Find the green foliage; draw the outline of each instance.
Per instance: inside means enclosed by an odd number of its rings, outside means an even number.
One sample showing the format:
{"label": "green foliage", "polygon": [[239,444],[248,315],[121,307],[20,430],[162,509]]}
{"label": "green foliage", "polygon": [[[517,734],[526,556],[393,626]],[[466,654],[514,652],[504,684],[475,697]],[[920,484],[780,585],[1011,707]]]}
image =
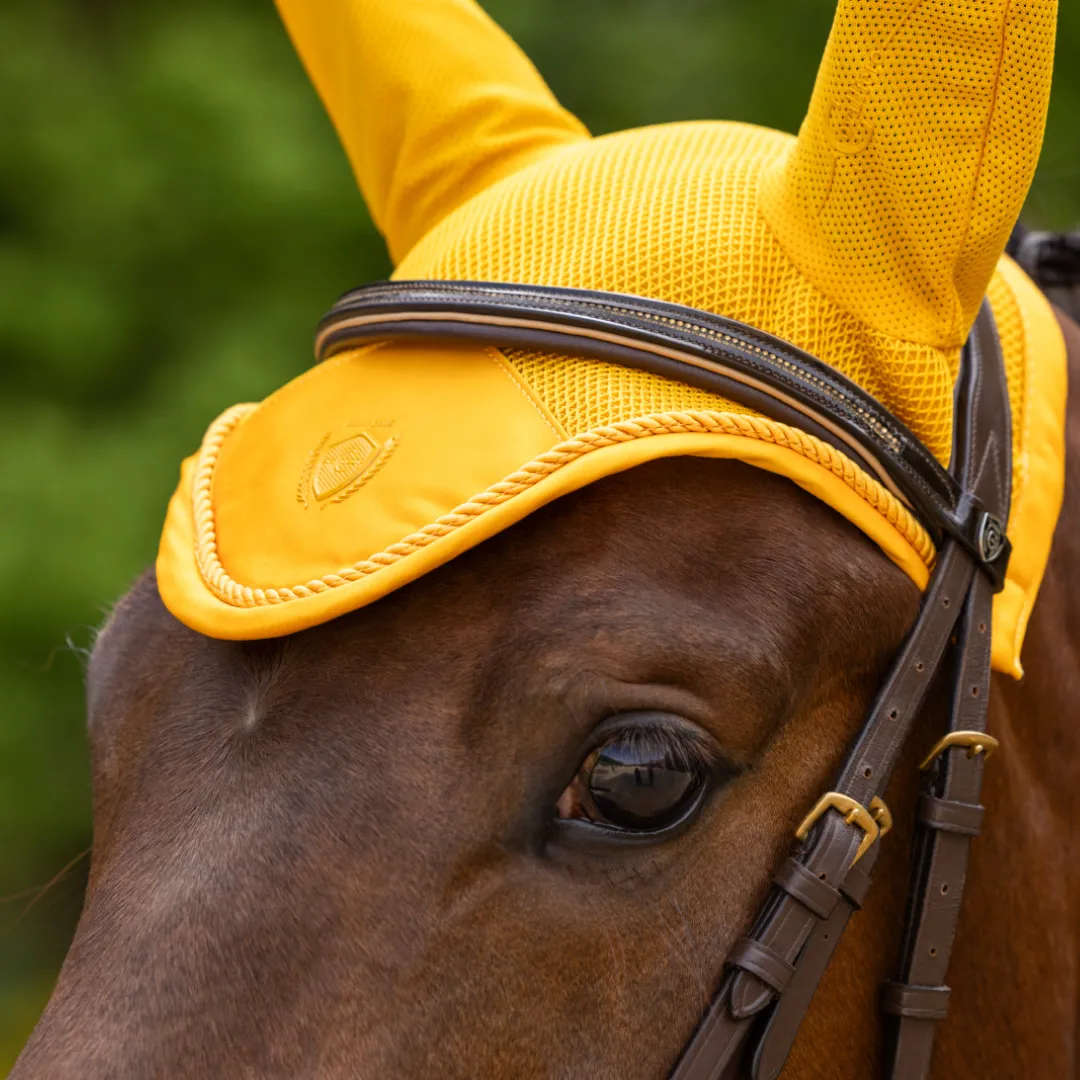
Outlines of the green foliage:
{"label": "green foliage", "polygon": [[[0,10],[0,344],[0,905],[0,1070],[9,1066],[47,997],[77,918],[86,860],[24,913],[38,889],[90,844],[90,798],[82,700],[82,657],[109,605],[153,559],[160,526],[181,458],[195,448],[208,421],[232,402],[261,398],[306,367],[315,319],[344,287],[387,274],[386,252],[362,205],[334,135],[267,0],[190,0],[183,4],[127,0],[7,0]],[[487,7],[527,49],[563,101],[596,132],[677,119],[729,117],[795,130],[805,107],[833,9],[823,0],[490,0]],[[1043,164],[1028,207],[1033,222],[1059,228],[1080,221],[1076,127],[1080,95],[1080,12],[1070,5],[1062,12],[1059,73]]]}

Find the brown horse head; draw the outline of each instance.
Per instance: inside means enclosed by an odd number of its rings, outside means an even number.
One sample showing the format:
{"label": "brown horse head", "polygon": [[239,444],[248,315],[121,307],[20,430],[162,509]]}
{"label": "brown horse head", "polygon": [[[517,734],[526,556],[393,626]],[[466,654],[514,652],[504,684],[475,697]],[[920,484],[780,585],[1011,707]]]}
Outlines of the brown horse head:
{"label": "brown horse head", "polygon": [[[159,564],[120,602],[97,640],[87,679],[96,840],[85,909],[57,988],[11,1079],[513,1077],[651,1080],[667,1075],[710,1001],[732,945],[747,929],[801,817],[828,786],[918,612],[929,564],[848,503],[867,484],[853,468],[834,504],[778,455],[696,450],[617,458],[629,420],[670,416],[635,383],[637,413],[604,416],[585,392],[541,389],[564,358],[506,352],[478,383],[516,412],[489,447],[518,467],[528,439],[587,436],[606,465],[459,541],[482,513],[456,510],[458,474],[474,479],[488,429],[437,429],[416,457],[401,415],[368,410],[349,438],[308,437],[330,423],[309,399],[325,370],[401,380],[442,353],[413,346],[382,371],[356,349],[232,424],[192,468],[174,501]],[[525,59],[466,1],[282,2],[290,29],[339,127],[371,207],[404,276],[486,278],[644,293],[714,311],[788,338],[858,379],[947,459],[956,357],[987,288],[1004,325],[1019,321],[1016,271],[993,269],[1035,163],[1052,3],[925,6],[877,20],[845,0],[806,125],[798,141],[726,124],[592,139],[556,104]],[[1041,600],[1030,619],[1025,683],[995,682],[991,724],[1003,747],[987,800],[1005,808],[980,842],[951,976],[957,1002],[936,1059],[942,1077],[1015,1076],[1001,1062],[1035,1062],[1056,1077],[1074,1065],[1078,894],[1070,772],[1078,736],[1066,721],[1080,643],[1070,593],[1079,559],[1076,498],[1069,499]],[[948,696],[937,687],[887,795],[898,824],[881,846],[875,890],[835,955],[784,1077],[866,1080],[881,1054],[876,989],[893,968],[904,908],[918,753],[934,740]],[[971,66],[970,115],[928,104],[912,70],[950,71],[949,32]],[[484,509],[533,489],[490,477]],[[476,403],[450,377],[416,396],[453,395],[463,414]],[[1026,84],[1034,122],[1009,124],[1008,108]],[[571,368],[625,391],[614,364]],[[711,396],[694,415],[746,417]],[[906,509],[881,495],[892,530]],[[846,243],[858,224],[869,248]]]}
{"label": "brown horse head", "polygon": [[[747,921],[797,820],[836,764],[918,606],[918,590],[850,525],[787,482],[741,465],[684,460],[641,467],[561,501],[392,597],[336,621],[274,642],[216,642],[186,629],[163,609],[151,574],[119,605],[96,647],[88,682],[95,793],[95,855],[87,907],[59,989],[15,1076],[19,1077],[298,1076],[660,1076],[697,1020],[728,948]],[[615,753],[647,737],[663,760],[700,778],[654,807],[639,808],[631,791],[610,794],[609,814],[642,814],[640,836],[588,828],[597,811],[565,796],[591,779],[582,769],[599,747]]]}
{"label": "brown horse head", "polygon": [[[738,464],[682,460],[645,466],[570,496],[389,598],[332,623],[271,642],[217,642],[186,629],[164,610],[151,573],[118,605],[97,646],[87,679],[95,801],[95,851],[86,908],[56,992],[11,1080],[47,1078],[485,1076],[661,1078],[703,1010],[731,943],[743,931],[802,812],[829,780],[919,602],[916,588],[855,529],[794,486]],[[994,722],[1018,757],[987,798],[994,811],[966,900],[973,924],[951,976],[959,997],[939,1051],[952,1077],[976,1077],[1025,1053],[1069,1061],[1069,950],[1052,946],[1075,935],[1076,884],[1061,834],[1075,825],[1064,806],[1058,827],[1029,799],[1032,766],[1044,777],[1040,798],[1068,793],[1077,740],[1065,706],[1076,676],[1056,677],[1078,642],[1060,630],[1070,620],[1067,584],[1080,553],[1074,543],[1056,559],[1036,629],[1035,669]],[[790,1076],[860,1079],[873,1074],[878,1051],[876,988],[891,966],[902,912],[907,822],[914,790],[909,759],[889,794],[901,834],[887,841],[870,904],[846,937],[797,1045]],[[656,808],[674,823],[639,842],[577,828],[567,798],[596,747],[642,732],[700,773],[703,793]],[[1062,720],[1024,750],[1029,708]],[[986,1008],[1009,1014],[1011,1025],[985,1030]],[[1040,875],[1025,887],[1021,866]]]}

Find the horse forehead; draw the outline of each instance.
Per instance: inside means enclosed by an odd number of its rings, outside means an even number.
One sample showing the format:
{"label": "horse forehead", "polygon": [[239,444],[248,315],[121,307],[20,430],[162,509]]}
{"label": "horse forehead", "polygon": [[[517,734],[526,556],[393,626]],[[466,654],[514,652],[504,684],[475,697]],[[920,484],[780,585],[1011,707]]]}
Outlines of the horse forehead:
{"label": "horse forehead", "polygon": [[[878,550],[831,510],[786,480],[736,462],[681,458],[645,465],[598,482],[543,509],[452,562],[374,604],[290,639],[309,653],[326,654],[333,639],[378,632],[383,648],[426,650],[473,636],[555,643],[577,625],[619,625],[639,614],[654,617],[667,612],[674,622],[688,605],[706,608],[720,618],[735,609],[741,616],[784,617],[769,600],[820,599],[827,607],[837,595],[875,597],[882,577],[900,580]],[[767,583],[778,587],[767,597],[761,590]]]}
{"label": "horse forehead", "polygon": [[704,618],[721,630],[725,621],[751,622],[769,646],[782,650],[841,605],[862,602],[880,609],[898,598],[905,609],[913,589],[847,523],[789,482],[737,463],[682,458],[639,467],[568,496],[443,568],[375,604],[308,631],[265,642],[215,642],[182,626],[163,608],[153,571],[147,571],[115,608],[98,637],[87,673],[91,715],[103,691],[197,667],[207,689],[222,691],[322,681],[373,686],[406,680],[413,665],[440,655],[457,660],[462,667],[441,672],[448,680],[499,652],[503,666],[515,654],[530,664],[568,652],[586,635],[596,649],[630,650],[670,639],[673,632],[697,619],[697,632],[679,636],[688,651],[706,638]]}

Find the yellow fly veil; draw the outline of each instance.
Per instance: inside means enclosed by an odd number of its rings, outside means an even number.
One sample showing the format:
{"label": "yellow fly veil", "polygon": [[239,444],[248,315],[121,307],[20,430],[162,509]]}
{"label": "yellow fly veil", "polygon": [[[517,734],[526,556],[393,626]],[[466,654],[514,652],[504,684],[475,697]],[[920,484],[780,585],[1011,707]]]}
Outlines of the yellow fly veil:
{"label": "yellow fly veil", "polygon": [[[1053,54],[1054,0],[841,0],[808,115],[798,137],[730,121],[671,124],[592,138],[557,102],[517,48],[468,0],[278,0],[283,16],[337,127],[401,279],[472,280],[574,287],[640,295],[717,313],[786,339],[847,375],[903,421],[944,464],[951,453],[953,388],[961,345],[983,295],[991,301],[1005,354],[1013,418],[1012,559],[1006,588],[995,600],[994,663],[1017,675],[1023,634],[1044,569],[1063,488],[1064,344],[1048,302],[1001,250],[1027,190],[1041,141]],[[603,362],[520,350],[396,342],[348,351],[312,369],[260,405],[226,413],[186,465],[166,526],[158,565],[161,593],[176,616],[205,633],[234,638],[289,633],[362,606],[421,576],[568,491],[648,460],[679,454],[737,458],[788,477],[849,518],[922,588],[933,564],[934,549],[904,506],[886,497],[853,461],[815,445],[810,437],[675,381]]]}

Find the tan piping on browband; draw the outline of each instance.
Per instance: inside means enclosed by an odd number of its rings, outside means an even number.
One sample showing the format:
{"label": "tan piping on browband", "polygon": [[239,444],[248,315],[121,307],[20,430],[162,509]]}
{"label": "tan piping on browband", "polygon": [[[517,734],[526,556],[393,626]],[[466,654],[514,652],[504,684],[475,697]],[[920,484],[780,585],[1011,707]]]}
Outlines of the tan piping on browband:
{"label": "tan piping on browband", "polygon": [[[906,506],[911,506],[876,457],[827,417],[818,413],[799,400],[732,368],[665,346],[590,328],[561,325],[557,328],[559,334],[607,342],[669,358],[723,376],[773,398],[806,416],[838,438],[873,471],[879,481]],[[396,311],[392,313],[377,313],[340,320],[318,334],[315,344],[315,354],[321,355],[324,342],[329,334],[337,335],[349,328],[383,323],[394,324],[408,321],[476,323],[550,331],[552,325],[533,320],[473,313]]]}

